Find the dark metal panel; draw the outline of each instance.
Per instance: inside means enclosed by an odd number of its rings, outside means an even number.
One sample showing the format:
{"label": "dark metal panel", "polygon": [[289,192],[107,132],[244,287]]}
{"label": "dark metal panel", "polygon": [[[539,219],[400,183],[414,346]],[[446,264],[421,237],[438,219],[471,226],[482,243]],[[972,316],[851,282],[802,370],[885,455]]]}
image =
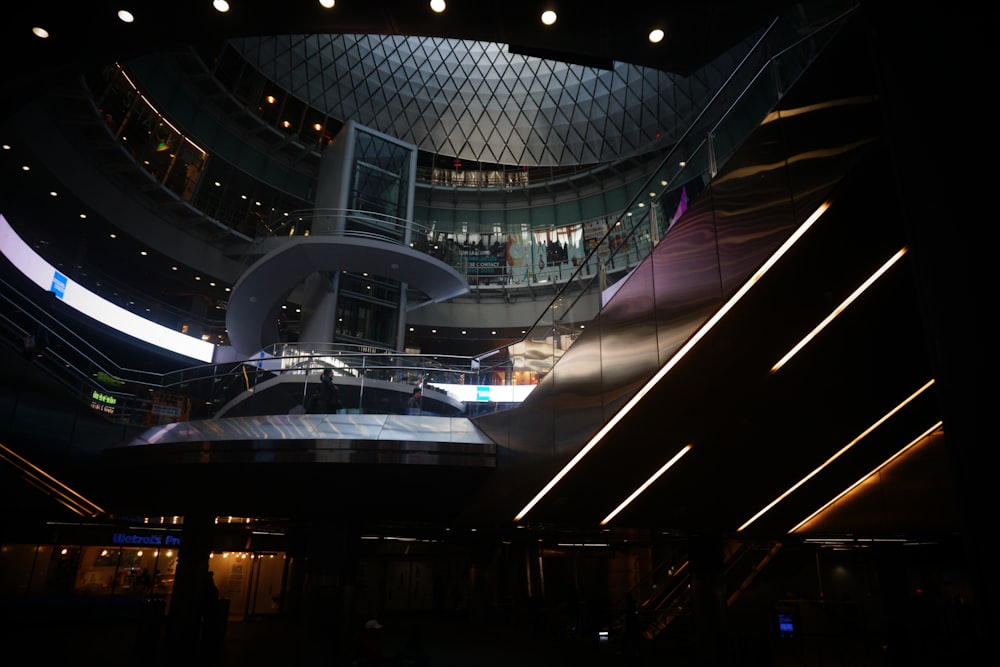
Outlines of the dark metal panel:
{"label": "dark metal panel", "polygon": [[[931,378],[910,272],[902,264],[844,312],[787,367],[772,375],[770,366],[903,245],[897,207],[885,191],[887,157],[878,141],[879,121],[871,96],[842,101],[835,86],[832,99],[800,95],[756,132],[653,252],[650,272],[636,272],[637,286],[617,311],[617,295],[601,314],[599,330],[590,330],[561,359],[552,374],[560,396],[609,398],[604,383],[611,350],[624,356],[635,348],[640,358],[614,367],[636,387],[652,376],[646,345],[629,348],[630,334],[648,338],[651,312],[639,307],[651,272],[660,363],[671,362],[671,370],[640,403],[527,514],[526,522],[596,525],[687,443],[692,450],[615,519],[615,525],[732,531],[801,479],[803,484],[751,527],[752,534],[782,534],[833,495],[875,467],[938,419],[934,388],[895,413],[893,409]],[[675,366],[671,357],[824,200],[832,205],[801,240]],[[504,490],[519,510],[553,477],[512,480]],[[577,429],[575,450],[561,433],[559,453],[547,461],[553,474],[586,444],[591,432]],[[551,401],[559,426],[585,424],[559,398]],[[544,461],[549,442],[532,444],[528,433],[517,433],[519,446]],[[602,372],[585,375],[586,360],[601,358]],[[607,400],[592,410],[611,416]],[[520,430],[520,419],[510,417],[511,432]],[[863,433],[863,443],[839,452]],[[867,526],[864,517],[854,517],[856,526]]]}
{"label": "dark metal panel", "polygon": [[596,426],[595,431],[639,389],[644,379],[652,375],[660,366],[658,355],[653,263],[647,261],[636,268],[599,315],[600,329],[600,379],[604,410],[601,423]]}
{"label": "dark metal panel", "polygon": [[133,440],[127,447],[140,447],[144,445],[195,442],[227,442],[272,440],[287,441],[318,439],[335,439],[365,441],[400,441],[466,443],[492,446],[493,442],[466,418],[426,416],[351,414],[311,414],[307,415],[264,415],[179,422],[153,427]]}

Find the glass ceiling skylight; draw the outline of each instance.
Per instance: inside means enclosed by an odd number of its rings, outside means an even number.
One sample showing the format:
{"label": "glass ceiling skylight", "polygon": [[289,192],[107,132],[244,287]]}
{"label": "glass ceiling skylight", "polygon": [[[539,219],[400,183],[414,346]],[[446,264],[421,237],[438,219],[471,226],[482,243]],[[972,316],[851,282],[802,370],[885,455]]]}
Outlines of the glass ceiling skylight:
{"label": "glass ceiling skylight", "polygon": [[671,141],[671,130],[678,126],[677,113],[690,114],[693,99],[705,99],[705,88],[692,79],[619,62],[607,70],[508,53],[504,44],[422,37],[326,34],[322,35],[285,35],[242,38],[230,43],[261,73],[305,103],[341,121],[352,120],[430,152],[479,162],[533,166],[565,166],[601,163],[651,152]]}

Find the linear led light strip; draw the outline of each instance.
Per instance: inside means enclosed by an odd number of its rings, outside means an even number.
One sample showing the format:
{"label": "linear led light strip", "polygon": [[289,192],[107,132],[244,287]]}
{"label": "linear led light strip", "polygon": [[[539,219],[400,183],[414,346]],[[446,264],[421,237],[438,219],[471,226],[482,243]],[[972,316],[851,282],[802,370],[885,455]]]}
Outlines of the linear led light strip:
{"label": "linear led light strip", "polygon": [[25,476],[27,481],[41,490],[52,495],[56,501],[81,516],[95,517],[104,513],[103,509],[53,477],[37,466],[4,445],[0,444],[0,459],[5,460],[16,468]]}
{"label": "linear led light strip", "polygon": [[140,91],[140,87],[129,77],[120,63],[114,63],[118,67],[118,71],[142,100],[156,115],[157,121],[167,125],[175,134],[179,136],[201,153],[203,158],[208,152],[203,149],[172,124],[162,115],[154,104]]}
{"label": "linear led light strip", "polygon": [[906,445],[877,467],[852,484],[792,528],[788,532],[789,534],[794,533],[814,518],[854,489],[878,473],[893,461],[897,459],[917,444],[922,441],[941,426],[943,422],[939,421],[926,430],[916,438]]}
{"label": "linear led light strip", "polygon": [[822,464],[812,471],[758,512],[737,529],[737,533],[742,531],[781,501],[841,456],[905,406],[934,384],[935,380],[932,379],[866,429]]}
{"label": "linear led light strip", "polygon": [[820,205],[800,226],[713,316],[695,332],[692,336],[666,363],[591,439],[536,495],[514,518],[515,522],[519,521],[601,441],[642,399],[664,376],[668,374],[749,291],[808,230],[831,205],[828,201]]}
{"label": "linear led light strip", "polygon": [[633,501],[664,473],[678,461],[691,449],[692,445],[688,444],[683,448],[663,466],[638,488],[612,512],[600,522],[600,525],[605,525],[610,522],[613,518]]}
{"label": "linear led light strip", "polygon": [[771,368],[770,373],[776,372],[817,335],[824,328],[877,280],[908,251],[905,246],[888,260],[846,299],[838,306],[819,324],[786,354]]}

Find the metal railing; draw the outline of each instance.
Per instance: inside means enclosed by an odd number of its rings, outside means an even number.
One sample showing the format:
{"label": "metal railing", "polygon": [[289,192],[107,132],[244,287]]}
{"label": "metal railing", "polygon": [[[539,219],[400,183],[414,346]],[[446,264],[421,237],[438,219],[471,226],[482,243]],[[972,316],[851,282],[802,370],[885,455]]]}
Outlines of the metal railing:
{"label": "metal railing", "polygon": [[621,267],[631,268],[639,262],[622,261],[622,255],[637,247],[652,249],[659,241],[659,235],[669,233],[656,217],[657,203],[681,188],[706,186],[749,135],[766,117],[855,10],[855,5],[803,36],[799,25],[787,18],[775,19],[680,138],[664,156],[658,168],[652,172],[597,244],[588,252],[587,257],[560,288],[553,300],[531,328],[525,338],[551,341],[553,347],[548,371],[573,339],[551,335],[553,331],[577,331],[580,324],[592,320],[591,306],[580,298],[594,289],[607,290],[610,278],[621,274]]}
{"label": "metal railing", "polygon": [[[518,369],[518,347],[533,346],[531,372],[544,377],[579,333],[579,323],[592,320],[591,307],[581,308],[579,298],[597,287],[604,291],[610,278],[622,275],[646,257],[659,240],[662,225],[655,215],[657,203],[683,186],[709,181],[809,64],[809,57],[819,53],[853,9],[778,50],[776,42],[788,42],[797,29],[777,20],[764,34],[676,144],[671,148],[619,216],[561,284],[553,300],[519,343],[442,365],[441,356],[403,355],[381,351],[366,353],[341,348],[336,355],[346,371],[385,381],[404,381],[432,373],[465,378],[475,370],[480,379],[485,371],[479,360],[496,356],[496,368],[504,368],[507,382]],[[44,349],[34,351],[40,361],[92,406],[117,419],[148,423],[211,415],[230,398],[230,392],[251,391],[265,371],[259,358],[207,365],[159,374],[119,367],[97,348],[45,314],[44,310],[25,298],[16,309],[31,322],[6,321],[9,331],[22,340],[34,334],[32,328],[46,332],[49,342]],[[428,252],[439,252],[435,229],[416,227],[418,240],[413,240],[413,223],[369,212],[343,212],[345,222],[375,228],[354,230],[404,242],[408,225],[411,230],[410,242]],[[278,372],[309,373],[327,365],[331,350],[286,356],[293,365]],[[271,229],[297,233],[289,224],[274,218]],[[285,351],[264,352],[285,360]],[[305,212],[300,211],[299,224],[306,223]],[[548,350],[540,361],[538,349]]]}
{"label": "metal railing", "polygon": [[354,411],[404,411],[402,400],[390,405],[362,400],[366,386],[398,386],[401,399],[415,386],[422,385],[446,398],[448,385],[492,385],[512,383],[515,362],[504,357],[487,360],[471,356],[406,354],[364,345],[321,343],[276,343],[252,358],[158,370],[146,370],[130,367],[111,357],[91,340],[87,330],[100,324],[85,326],[63,320],[58,303],[47,306],[23,291],[35,286],[21,287],[0,277],[0,343],[63,386],[70,395],[111,421],[139,426],[151,426],[197,418],[211,418],[240,395],[255,393],[266,381],[279,376],[294,377],[296,386],[301,386],[302,400],[318,383],[321,370],[332,367],[337,375],[359,386],[362,394]]}

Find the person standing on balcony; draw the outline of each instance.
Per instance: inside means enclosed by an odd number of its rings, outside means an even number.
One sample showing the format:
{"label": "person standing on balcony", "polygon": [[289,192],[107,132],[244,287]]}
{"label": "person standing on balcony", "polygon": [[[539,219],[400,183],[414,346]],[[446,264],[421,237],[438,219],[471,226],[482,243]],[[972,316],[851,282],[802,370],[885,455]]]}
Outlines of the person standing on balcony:
{"label": "person standing on balcony", "polygon": [[421,411],[422,399],[422,390],[420,386],[414,388],[410,397],[407,402],[407,407],[406,414],[412,414],[419,415]]}
{"label": "person standing on balcony", "polygon": [[336,413],[341,407],[341,402],[339,394],[339,389],[334,381],[332,368],[325,368],[322,373],[321,378],[319,400],[319,413]]}

